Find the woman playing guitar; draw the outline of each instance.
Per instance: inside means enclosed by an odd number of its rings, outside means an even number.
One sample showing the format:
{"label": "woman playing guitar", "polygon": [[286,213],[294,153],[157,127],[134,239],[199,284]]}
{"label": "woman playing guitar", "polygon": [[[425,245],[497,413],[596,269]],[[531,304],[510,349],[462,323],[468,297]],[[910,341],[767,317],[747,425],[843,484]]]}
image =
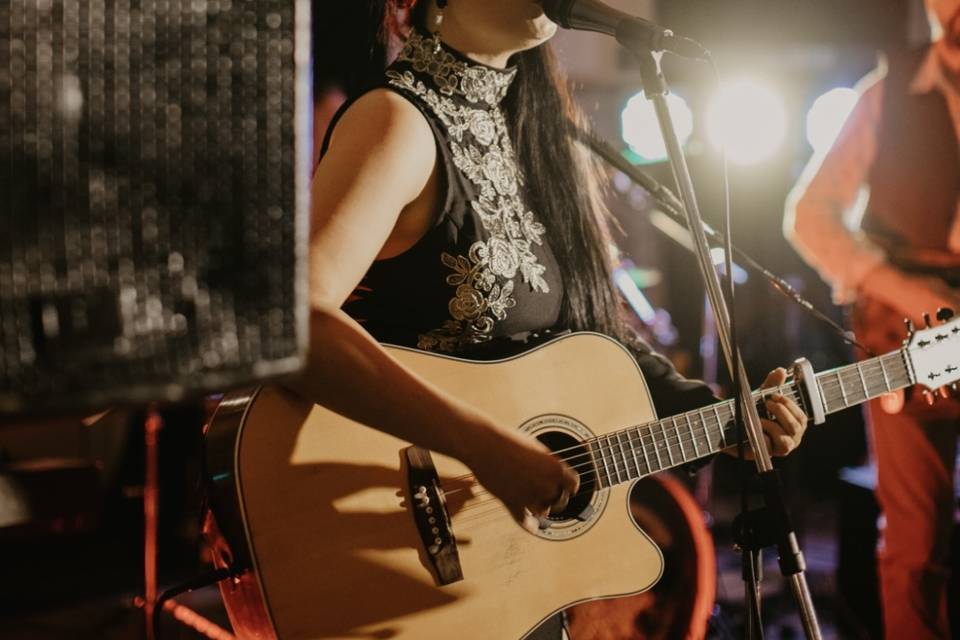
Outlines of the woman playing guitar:
{"label": "woman playing guitar", "polygon": [[[380,347],[381,342],[480,360],[522,351],[542,338],[572,330],[600,332],[617,339],[633,350],[660,413],[666,415],[715,401],[706,385],[681,379],[669,364],[626,330],[611,283],[608,221],[599,197],[595,172],[570,135],[570,119],[577,116],[546,44],[557,30],[535,0],[398,0],[371,4],[371,30],[403,45],[395,61],[363,91],[351,97],[332,124],[312,184],[311,293],[313,306],[311,354],[306,374],[288,385],[300,395],[349,418],[464,463],[525,528],[534,530],[551,509],[560,509],[578,490],[579,475],[537,441],[496,423],[479,407],[471,406],[419,378]],[[773,453],[783,456],[799,444],[807,419],[794,402],[775,394],[766,405],[772,419],[763,422]],[[780,368],[768,376],[765,386],[782,384],[786,373]],[[322,9],[313,20],[324,21]]]}

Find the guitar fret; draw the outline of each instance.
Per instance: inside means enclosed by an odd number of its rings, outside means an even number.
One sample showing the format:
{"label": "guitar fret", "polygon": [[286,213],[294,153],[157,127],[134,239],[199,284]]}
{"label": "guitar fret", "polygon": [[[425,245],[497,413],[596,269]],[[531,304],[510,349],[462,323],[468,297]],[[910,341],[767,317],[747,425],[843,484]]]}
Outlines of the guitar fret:
{"label": "guitar fret", "polygon": [[636,451],[636,447],[633,446],[631,438],[628,433],[627,437],[630,444],[630,451],[633,458],[635,467],[637,472],[636,477],[639,478],[643,476],[644,474],[640,469],[639,459],[637,458]]}
{"label": "guitar fret", "polygon": [[623,481],[619,464],[618,457],[616,453],[615,445],[608,433],[606,440],[610,454],[611,460],[616,478],[617,484]]}
{"label": "guitar fret", "polygon": [[900,352],[900,360],[903,365],[906,376],[908,382],[916,380],[915,373],[912,368],[911,364],[907,359],[907,351],[903,348]]}
{"label": "guitar fret", "polygon": [[891,386],[885,366],[883,357],[878,358],[885,387],[885,391],[890,392]]}
{"label": "guitar fret", "polygon": [[[590,449],[598,484],[611,486],[700,458],[704,455],[729,447],[736,439],[736,434],[726,427],[732,426],[733,414],[731,400],[666,418],[627,430],[595,438]],[[913,378],[911,364],[902,351],[856,363],[817,375],[816,381],[828,414],[910,383]],[[791,392],[794,387],[787,386],[755,392],[752,397],[761,407],[769,394]],[[847,375],[859,381],[860,390],[849,380],[844,380]],[[836,389],[826,386],[825,382],[836,383]],[[649,453],[647,446],[653,444],[653,457]],[[903,361],[893,366],[896,355]],[[716,434],[710,419],[716,420]]]}
{"label": "guitar fret", "polygon": [[665,429],[665,425],[664,421],[660,421],[659,424],[661,432],[663,436],[663,441],[666,447],[667,452],[671,467],[675,465],[673,458],[671,449],[672,449],[669,439]]}
{"label": "guitar fret", "polygon": [[621,438],[621,433],[617,431],[616,435],[617,441],[620,448],[621,454],[623,458],[626,470],[628,480],[637,477],[631,474],[630,470],[629,463]]}
{"label": "guitar fret", "polygon": [[654,452],[657,460],[658,466],[658,470],[665,469],[662,462],[659,451],[659,446],[654,435],[651,430],[651,439],[653,443],[654,447]]}
{"label": "guitar fret", "polygon": [[690,418],[690,414],[686,412],[685,416],[689,432],[690,432],[691,438],[693,444],[695,459],[698,459],[700,456],[697,445],[697,439],[693,429],[693,426]]}
{"label": "guitar fret", "polygon": [[643,435],[640,427],[638,426],[636,429],[639,437],[640,447],[645,463],[648,473],[653,473],[654,471],[651,466],[650,462],[643,439]]}
{"label": "guitar fret", "polygon": [[600,457],[607,477],[607,486],[613,486],[614,484],[609,469],[606,459],[606,455],[603,448],[602,443],[602,439],[597,439],[598,444],[600,445],[599,448]]}
{"label": "guitar fret", "polygon": [[673,428],[677,435],[677,439],[679,446],[681,454],[682,462],[687,462],[687,458],[684,450],[683,443],[683,439],[678,428],[676,420],[676,416],[672,416],[671,420]]}
{"label": "guitar fret", "polygon": [[729,416],[721,429],[724,434],[724,441],[734,446],[737,442],[737,427],[735,421],[735,409],[732,404],[724,405],[725,410],[729,411]]}
{"label": "guitar fret", "polygon": [[717,420],[718,426],[720,432],[721,444],[721,450],[727,447],[725,435],[723,427],[723,420],[721,419],[717,405],[713,405],[712,408],[715,416]]}
{"label": "guitar fret", "polygon": [[620,474],[619,467],[617,463],[617,457],[609,436],[608,434],[605,438],[611,454],[611,461],[613,465],[617,480],[618,485],[622,480]]}
{"label": "guitar fret", "polygon": [[864,393],[864,398],[865,400],[870,397],[870,395],[867,383],[860,362],[855,363],[856,369],[858,373]]}

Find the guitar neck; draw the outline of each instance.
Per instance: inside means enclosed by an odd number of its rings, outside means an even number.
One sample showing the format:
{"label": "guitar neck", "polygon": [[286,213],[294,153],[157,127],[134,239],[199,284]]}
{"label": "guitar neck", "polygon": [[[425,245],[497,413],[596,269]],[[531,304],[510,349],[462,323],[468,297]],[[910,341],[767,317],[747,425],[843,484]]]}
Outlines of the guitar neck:
{"label": "guitar neck", "polygon": [[827,415],[868,401],[890,392],[913,384],[912,374],[903,350],[899,350],[884,355],[820,373],[816,375],[817,384]]}
{"label": "guitar neck", "polygon": [[[694,461],[712,455],[737,443],[733,400],[723,402],[596,438],[586,443],[596,472],[596,478],[601,486],[609,487]],[[834,413],[912,384],[911,371],[902,349],[861,362],[816,374],[816,386],[827,414]],[[793,399],[803,408],[807,404],[797,383],[753,392],[753,397],[762,416],[766,397],[778,393]]]}

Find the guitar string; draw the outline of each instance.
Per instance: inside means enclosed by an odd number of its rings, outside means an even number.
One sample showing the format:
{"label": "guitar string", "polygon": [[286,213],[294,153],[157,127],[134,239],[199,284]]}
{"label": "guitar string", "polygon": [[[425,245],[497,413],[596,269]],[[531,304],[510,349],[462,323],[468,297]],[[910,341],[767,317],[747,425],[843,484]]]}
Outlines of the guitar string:
{"label": "guitar string", "polygon": [[[554,455],[589,448],[593,444],[592,450],[561,458],[566,463],[586,457],[586,461],[570,465],[572,470],[588,468],[593,466],[595,457],[622,458],[625,454],[624,447],[639,444],[644,451],[649,446],[671,459],[673,454],[668,455],[665,450],[679,448],[684,444],[691,445],[696,441],[710,447],[710,435],[720,435],[721,431],[714,415],[700,415],[696,425],[691,420],[691,426],[700,431],[701,438],[676,424],[671,427],[664,425],[664,429],[670,429],[673,433],[667,433],[666,437],[658,436],[653,430],[660,422],[628,428],[582,442],[575,446],[553,452]],[[721,411],[728,414],[722,424],[727,424],[734,418],[729,406],[724,406]],[[452,478],[450,482],[463,481],[475,478],[475,474],[467,474]],[[688,459],[680,455],[683,464],[704,456]],[[603,438],[610,440],[608,444],[600,443]],[[618,459],[617,467],[622,463]],[[797,399],[794,393],[792,400]],[[646,427],[646,431],[639,430]],[[458,489],[453,492],[464,490]]]}
{"label": "guitar string", "polygon": [[[483,493],[489,496],[489,492],[484,490],[481,494],[477,494],[481,499],[465,507],[457,512],[458,516],[468,511],[473,511],[468,517],[457,517],[458,524],[480,520],[484,519],[487,515],[509,516],[513,519],[508,510],[493,496],[485,497]],[[842,394],[827,393],[822,384],[821,388],[826,396],[825,402],[839,401],[846,403]],[[598,469],[596,480],[591,480],[583,483],[582,487],[588,487],[600,481]],[[874,382],[884,378],[884,387],[890,389],[886,385],[886,380],[890,377],[885,378],[882,376],[870,376],[870,381]],[[836,380],[829,381],[839,387],[841,383]],[[654,472],[648,470],[642,477],[649,475]],[[639,466],[634,465],[635,470],[639,471]],[[485,507],[483,511],[476,511],[481,507]],[[854,379],[860,379],[859,372]],[[871,384],[866,384],[868,392]],[[719,428],[707,426],[711,430]],[[629,473],[629,465],[625,465],[628,471]],[[864,396],[864,401],[870,398]],[[905,381],[909,385],[909,378]],[[636,478],[627,478],[631,481]],[[845,394],[849,397],[852,394]]]}
{"label": "guitar string", "polygon": [[[672,421],[686,417],[696,418],[705,425],[708,421],[701,419],[707,417],[714,419],[714,415],[706,416],[702,415],[706,411],[712,411],[714,406],[719,411],[729,411],[732,406],[731,401],[726,401],[699,409],[686,412],[665,419],[624,428],[606,435],[589,439],[572,446],[552,452],[554,455],[558,455],[579,450],[593,443],[599,444],[601,438],[609,438],[622,434],[626,434],[632,438],[636,433],[640,432],[643,438],[649,436],[650,445],[656,442],[656,436],[652,430],[668,420]],[[775,393],[779,393],[796,401],[798,399],[797,392],[792,385],[782,385],[782,386],[765,390],[763,396],[756,399],[763,400]],[[565,461],[579,457],[590,457],[590,452],[582,452],[570,458],[561,458]],[[475,474],[466,474],[462,476],[451,478],[451,480],[465,480],[471,478]],[[612,444],[605,449],[601,444],[598,450],[601,454],[607,451],[613,452]],[[693,443],[694,437],[683,441],[685,443]],[[674,426],[675,431],[679,433],[679,427]],[[671,444],[677,444],[676,440]]]}
{"label": "guitar string", "polygon": [[[609,441],[607,445],[600,444],[600,438],[584,442],[577,446],[562,451],[589,449],[591,443],[599,444],[594,449],[576,455],[563,458],[567,463],[579,458],[589,458],[585,463],[572,465],[573,470],[593,469],[599,474],[599,468],[595,463],[595,453],[605,459],[609,456],[613,473],[606,467],[606,475],[612,481],[615,474],[620,482],[621,466],[628,479],[633,479],[640,470],[639,460],[634,449],[635,445],[640,444],[645,454],[647,445],[653,445],[657,456],[664,448],[671,451],[665,456],[672,461],[674,448],[680,447],[680,463],[672,462],[670,466],[677,466],[705,456],[687,459],[682,445],[703,442],[712,455],[723,447],[715,449],[711,443],[712,437],[726,432],[729,428],[721,428],[713,416],[699,416],[695,427],[704,437],[688,432],[693,425],[692,420],[686,431],[671,418],[671,433],[665,438],[657,440],[657,434],[649,427],[646,432],[638,432],[634,429],[616,432],[603,436]],[[670,468],[662,464],[662,457],[658,457],[658,469],[653,469],[651,464],[643,464],[646,469],[643,475]],[[796,392],[792,389],[786,396],[796,401]],[[635,461],[631,464],[627,455],[627,448]],[[723,422],[727,424],[733,415],[729,415]],[[650,460],[650,455],[643,455],[645,462]],[[827,401],[840,399],[831,395]],[[730,406],[723,406],[725,413],[729,411]],[[464,489],[456,489],[449,492],[453,494]],[[626,441],[620,436],[626,432]],[[469,474],[459,479],[469,479]],[[695,451],[700,447],[693,447]]]}
{"label": "guitar string", "polygon": [[[575,446],[553,452],[555,455],[569,451],[581,450],[575,455],[561,458],[567,463],[580,458],[588,458],[587,463],[573,465],[573,469],[592,466],[595,453],[605,458],[609,455],[611,461],[616,459],[616,472],[627,452],[626,447],[633,447],[638,443],[644,448],[651,444],[657,453],[670,448],[669,458],[673,457],[672,453],[675,448],[680,448],[681,464],[703,457],[699,455],[688,460],[681,445],[704,442],[707,448],[711,448],[709,436],[721,434],[713,415],[703,416],[702,411],[697,413],[696,425],[692,419],[688,425],[681,419],[687,414],[680,414],[663,421],[663,427],[666,437],[660,437],[655,430],[661,422],[633,427],[611,433],[601,437],[582,442]],[[784,395],[795,401],[798,399],[796,390],[791,389]],[[635,460],[634,464],[623,463],[628,472],[630,467],[639,468]],[[453,480],[469,479],[473,474],[467,474]],[[731,405],[727,404],[721,409],[726,413],[730,411]],[[692,428],[700,432],[700,437],[695,433],[691,433]],[[726,416],[725,424],[732,418],[731,414]],[[764,393],[764,399],[773,393]],[[592,450],[587,450],[591,444],[595,445]],[[606,444],[601,443],[601,438],[607,440]],[[645,427],[647,431],[637,431]],[[693,447],[696,452],[700,447]]]}
{"label": "guitar string", "polygon": [[[457,512],[458,516],[457,520],[458,524],[478,521],[492,515],[513,517],[501,502],[484,490],[482,494],[475,494],[481,498]],[[596,480],[592,479],[583,483],[580,488],[593,486],[601,481],[598,476]],[[832,395],[826,400],[842,400],[842,395]],[[651,475],[655,471],[649,471],[640,477]],[[470,511],[466,518],[459,515]],[[718,427],[710,427],[711,431]],[[614,484],[619,484],[625,481],[621,481]],[[638,478],[627,478],[633,480]]]}
{"label": "guitar string", "polygon": [[[607,435],[607,445],[600,444],[600,438],[591,441],[600,445],[594,449],[605,458],[608,453],[618,482],[623,482],[620,476],[620,467],[617,457],[623,457],[623,470],[629,480],[633,479],[633,474],[640,473],[639,460],[632,449],[630,454],[634,457],[633,472],[626,456],[625,446],[633,447],[639,442],[642,448],[647,444],[653,444],[658,455],[661,448],[667,448],[671,466],[678,466],[673,461],[672,448],[680,444],[682,464],[688,461],[682,447],[683,443],[691,444],[699,441],[695,434],[688,438],[680,432],[680,427],[675,420],[680,416],[673,416],[669,419],[671,431],[676,437],[672,438],[665,431],[667,421],[659,421],[653,425],[643,425]],[[878,368],[872,363],[866,366],[862,365],[856,368],[836,371],[836,379],[828,372],[817,379],[821,384],[821,393],[827,396],[824,400],[829,403],[839,399],[845,402],[842,378],[846,375],[854,381],[860,380],[869,395],[870,384],[865,380],[869,377],[872,382],[882,378],[886,389],[889,375],[884,376],[885,371],[882,365]],[[594,453],[589,450],[590,440],[558,452],[588,449],[587,451],[564,459],[568,461],[585,457],[590,459],[583,464],[573,466],[593,468],[599,482],[599,468],[595,466]],[[711,425],[711,420],[700,411],[696,411],[680,415],[687,418],[692,413],[698,418],[697,422],[703,424],[703,430],[707,435],[705,443],[709,445],[710,438],[716,430],[717,435],[723,434],[725,430],[718,421],[716,426]],[[778,392],[796,401],[797,392],[795,383],[760,391],[758,401],[762,402],[772,394]],[[668,436],[658,442],[653,430],[657,425]],[[464,509],[476,508],[496,497],[491,496],[486,500],[480,499]],[[832,384],[841,389],[841,394],[837,396],[825,388]],[[645,455],[646,467],[644,475],[655,472],[649,462],[649,456]],[[481,498],[490,495],[488,491],[482,488],[474,497]],[[893,353],[880,359],[900,359],[900,353]],[[583,487],[591,486],[595,482],[591,479],[583,483]],[[613,476],[606,467],[608,482],[613,481]],[[664,468],[662,461],[658,456],[659,470]],[[731,408],[727,402],[723,408],[725,413]],[[450,490],[448,496],[465,489]],[[469,479],[472,474],[466,474],[460,479]],[[621,438],[626,433],[626,444]],[[646,426],[646,433],[639,428]],[[689,430],[692,425],[692,421],[687,425]],[[708,447],[713,454],[713,447]],[[473,486],[478,484],[475,480]]]}
{"label": "guitar string", "polygon": [[[628,465],[624,463],[626,479],[621,478],[619,473],[614,474],[605,473],[607,480],[601,477],[601,470],[592,464],[584,465],[595,473],[586,476],[580,485],[578,492],[599,485],[601,489],[608,488],[630,481],[649,476],[664,470],[685,464],[688,460],[681,462],[676,462],[665,464],[655,469],[648,468],[641,470],[638,464]],[[470,511],[476,508],[488,506],[490,501],[500,501],[480,484],[481,490],[473,495],[476,501],[464,507],[460,512]],[[723,429],[732,442],[734,436],[732,427],[728,426]],[[719,433],[719,427],[710,426],[711,432]],[[722,448],[712,449],[709,455],[719,453]],[[456,493],[463,490],[459,489],[450,493]]]}
{"label": "guitar string", "polygon": [[[605,437],[609,440],[609,444],[594,448],[603,458],[609,453],[611,461],[623,457],[623,468],[628,480],[634,479],[636,473],[640,473],[639,458],[635,456],[635,451],[631,450],[631,455],[634,459],[632,466],[626,456],[626,447],[633,447],[638,443],[643,447],[648,444],[653,444],[657,452],[664,448],[669,448],[671,452],[668,456],[672,460],[672,449],[680,444],[682,464],[688,462],[681,444],[699,443],[701,439],[695,436],[688,439],[682,432],[682,427],[674,421],[678,416],[670,418],[672,434],[680,437],[674,438],[668,437],[658,442],[652,429],[651,425],[644,425],[648,427],[647,433],[640,433],[639,439],[632,429],[627,430],[626,443],[620,436],[624,431],[609,434]],[[697,428],[708,435],[703,439],[712,454],[716,452],[710,444],[710,436],[721,434],[721,429],[713,424],[712,420],[697,420],[703,424],[702,428],[698,423]],[[884,389],[888,389],[883,372],[871,372],[864,369],[862,379],[869,393],[872,383],[877,382],[884,378]],[[593,453],[587,451],[564,459],[568,461],[583,457],[592,458],[583,464],[574,465],[573,469],[593,468],[599,474],[599,469],[594,466]],[[786,387],[790,390],[786,395],[792,399],[796,400],[796,391],[790,386],[785,386],[765,391],[762,397],[767,397],[775,390],[782,390]],[[613,481],[613,475],[616,474],[618,482],[622,482],[620,478],[620,460],[616,461],[613,474],[609,473],[609,468],[606,469],[608,478]],[[827,391],[825,401],[830,404],[838,400],[843,400],[843,395],[836,395]],[[656,472],[669,467],[664,467],[659,459],[660,464],[658,469],[652,470],[652,464],[645,464],[646,470],[643,475]],[[570,448],[565,451],[588,448],[590,440]],[[857,381],[861,381],[860,373],[853,370],[849,370],[844,373],[854,374],[850,378]],[[831,379],[825,382],[839,387],[841,383],[835,379]],[[464,489],[457,489],[450,491],[451,495]],[[724,406],[725,411],[729,410],[730,406]],[[587,486],[592,483],[585,482],[583,486]],[[864,396],[863,401],[867,400],[869,396]],[[599,443],[599,438],[592,441]],[[649,456],[645,456],[645,460],[649,460]],[[470,478],[469,474],[462,478]],[[702,418],[707,417],[700,415],[697,417]],[[677,462],[670,465],[677,466]],[[688,428],[693,426],[692,421]],[[483,494],[474,494],[478,497]],[[848,397],[854,394],[847,394]]]}
{"label": "guitar string", "polygon": [[[642,446],[646,436],[650,436],[653,440],[655,445],[663,443],[657,443],[654,437],[654,433],[650,430],[645,434],[641,434],[640,438],[636,440],[633,433],[628,430],[626,443],[622,442],[617,433],[608,434],[607,438],[617,437],[615,441],[605,447],[600,447],[602,454],[609,453],[612,460],[617,457],[623,457],[623,462],[624,471],[627,477],[627,481],[657,472],[670,467],[665,467],[661,464],[659,469],[655,470],[651,469],[652,465],[643,465],[648,468],[640,476],[635,476],[635,473],[640,473],[639,459],[631,452],[634,458],[634,464],[630,465],[624,449],[624,445],[634,446],[638,441]],[[848,370],[842,373],[854,374],[850,376],[854,381],[864,381],[869,393],[871,384],[883,379],[885,389],[889,389],[886,384],[889,374],[885,378],[882,371],[876,372],[869,372],[863,369],[863,377],[857,370]],[[673,447],[682,442],[691,443],[695,440],[699,443],[699,438],[692,438],[688,439],[682,436],[676,440],[667,437],[665,446],[672,449]],[[844,400],[843,394],[828,393],[823,389],[826,396],[825,401],[828,403],[839,400],[849,405],[850,403]],[[710,436],[714,431],[719,435],[722,429],[718,426],[712,426],[710,420],[704,420],[704,428]],[[489,503],[489,500],[479,500],[461,510],[466,511],[474,507],[484,506]],[[586,463],[575,467],[594,467],[594,471],[599,475],[599,469],[595,467],[593,459]],[[617,481],[614,485],[625,481],[620,479],[619,463],[614,467],[614,472],[617,476]],[[482,498],[491,494],[486,490],[481,488],[481,492],[473,495],[477,498]],[[824,380],[820,382],[827,382],[840,388],[841,382],[835,379]],[[596,482],[591,479],[582,483],[581,488],[592,486]],[[771,391],[777,390],[781,390],[785,387],[780,387],[774,389],[768,390],[760,397],[762,398],[771,395]],[[680,427],[672,420],[679,416],[674,416],[671,420],[673,423],[672,427],[679,435]],[[690,461],[681,454],[682,463],[673,463],[669,466],[678,466],[678,464],[683,464]],[[786,395],[792,397],[796,401],[796,392],[790,385],[790,392]],[[568,450],[581,448],[589,443],[582,443],[578,446],[569,448]],[[568,459],[569,460],[578,457],[588,456],[592,455],[588,452]],[[462,488],[450,491],[447,495],[453,494],[463,490]],[[609,474],[609,469],[607,469],[607,476],[609,480],[613,480],[613,474]],[[862,401],[868,400],[870,396],[864,396]],[[847,393],[848,398],[855,394]],[[709,436],[705,441],[709,445]],[[658,446],[657,451],[664,447]],[[620,448],[619,454],[615,449]],[[710,453],[717,453],[714,449]],[[729,406],[725,406],[724,409],[729,409]],[[905,383],[909,384],[908,378]],[[630,471],[632,466],[634,471]],[[598,476],[598,481],[602,481]],[[492,500],[497,500],[494,496]],[[724,431],[730,429],[727,427]]]}
{"label": "guitar string", "polygon": [[[910,384],[909,377],[894,376],[894,381],[890,384],[891,378],[890,373],[882,370],[871,372],[865,369],[858,370],[837,371],[839,379],[825,377],[820,381],[825,403],[831,405],[839,400],[845,406],[850,406],[864,402],[870,399],[871,385],[876,382],[883,381],[883,392],[877,390],[878,395]],[[458,514],[470,511],[473,506],[473,513],[466,517],[458,517],[458,524],[484,519],[488,515],[496,514],[500,516],[510,515],[504,506],[494,497],[490,496],[465,507]],[[865,390],[867,394],[863,396],[862,400],[856,398],[856,393],[846,393],[843,378],[846,374],[852,380],[845,380],[849,383],[858,381],[862,382],[861,393]],[[595,478],[583,483],[582,487],[588,487],[600,481],[599,474],[599,469],[595,469],[596,473]],[[703,420],[708,432],[721,427],[710,427],[710,421]],[[630,464],[624,464],[628,474],[628,480],[635,479],[629,477]],[[638,460],[635,460],[634,469],[639,472]],[[633,438],[632,433],[627,440],[632,443]],[[608,450],[615,455],[612,445]],[[827,386],[835,386],[833,390],[828,390]],[[484,511],[476,511],[481,507],[485,507]],[[649,470],[644,475],[648,475],[653,472]],[[482,490],[488,495],[488,491]],[[621,456],[623,451],[621,446]]]}
{"label": "guitar string", "polygon": [[[651,430],[664,424],[669,420],[672,425],[664,427],[678,431],[681,429],[676,425],[675,420],[689,417],[702,418],[703,411],[710,410],[717,405],[712,405],[707,407],[679,414],[663,420],[635,426],[603,436],[607,438],[615,437],[623,433],[629,433],[632,438],[632,432],[645,428],[649,431],[651,443],[656,444],[656,437]],[[758,401],[763,401],[775,392],[788,396],[794,401],[798,400],[797,395],[796,382],[762,390],[757,393]],[[876,375],[883,379],[884,370],[882,366],[878,369],[874,363],[858,367],[867,375],[872,378]],[[570,447],[553,452],[556,455],[583,448],[591,442],[599,442],[599,437],[591,440],[582,442]],[[831,376],[832,372],[825,372],[818,375],[818,381],[839,386],[839,382]],[[857,369],[844,370],[838,369],[842,374],[850,374],[854,381],[859,381],[861,376]],[[901,361],[901,355],[898,351],[880,357],[877,361],[885,359]],[[695,437],[689,440],[678,440],[672,443],[668,442],[667,446],[671,447],[679,443],[689,444],[700,441]],[[612,444],[606,449],[600,447],[600,454],[610,453],[616,455]],[[728,401],[723,403],[723,409],[728,410],[732,404]],[[466,474],[456,479],[469,479],[474,474]],[[591,455],[589,451],[578,455],[587,457]],[[832,398],[826,401],[836,400],[838,398]],[[873,367],[873,372],[867,369]]]}
{"label": "guitar string", "polygon": [[[705,420],[701,431],[707,434],[704,438],[688,438],[685,433],[681,433],[679,427],[675,427],[678,439],[667,437],[665,441],[650,440],[646,441],[632,433],[628,434],[626,442],[619,438],[613,440],[610,445],[596,448],[603,455],[609,454],[612,461],[614,457],[619,458],[613,473],[607,472],[609,486],[678,466],[720,451],[723,447],[715,448],[711,441],[722,433],[721,441],[726,441],[729,426],[723,426],[715,420],[714,416],[709,416],[710,420]],[[639,459],[635,454],[631,454],[635,461],[629,465],[625,447],[633,447],[639,443],[643,449],[648,444],[653,444],[658,453],[667,448],[673,449],[684,443],[689,445],[695,441],[702,442],[711,453],[688,459],[683,455],[679,455],[681,462],[672,462],[668,464],[661,464],[654,470],[651,465],[643,464],[646,470],[641,473]],[[595,463],[593,453],[588,453],[565,458],[566,461],[585,456],[590,458],[585,462],[572,465],[572,469],[579,472],[592,470],[599,474],[599,468]],[[491,495],[488,490],[483,489],[473,495],[476,497]],[[445,492],[445,495],[453,495],[469,488],[461,488]],[[589,480],[581,483],[581,488],[590,486],[594,483]],[[672,461],[674,456],[664,453],[661,457]],[[621,480],[621,465],[623,469],[622,473],[627,476],[627,480]],[[729,420],[724,420],[722,425],[729,425]],[[653,431],[643,436],[654,436]],[[650,455],[645,455],[644,459],[651,459]],[[469,475],[457,479],[469,479]],[[474,486],[484,486],[475,482]],[[590,442],[585,442],[582,446],[586,446]],[[617,434],[610,434],[610,438]],[[734,417],[730,414],[729,419]],[[733,439],[732,434],[729,439]]]}
{"label": "guitar string", "polygon": [[[508,517],[513,520],[512,516],[503,504],[493,496],[485,497],[481,494],[476,494],[481,499],[468,505],[463,509],[456,512],[455,516],[457,525],[472,522],[478,522],[479,527],[498,522],[504,517]],[[841,384],[846,384],[847,380],[843,383],[838,382],[834,376],[829,376],[817,377],[820,383],[822,396],[828,407],[838,401],[844,403],[844,406],[848,406],[849,400],[854,394],[850,393],[833,393],[838,390]],[[629,440],[632,444],[634,436],[633,430],[641,434],[641,443],[646,436],[656,439],[652,429],[654,425],[649,424],[641,425],[625,430],[628,434]],[[894,389],[899,388],[892,371],[886,371],[887,377],[883,376],[884,370],[874,372],[880,375],[868,375],[872,382],[882,378],[886,386],[888,379]],[[718,426],[711,426],[713,420],[705,419],[702,422],[707,433],[711,433],[722,428]],[[474,511],[465,517],[460,517],[461,514],[473,507],[478,507],[483,506],[487,508],[482,511]],[[699,411],[673,416],[673,418],[680,418],[687,414],[705,418],[709,416],[701,416]],[[781,390],[788,387],[791,391],[790,395],[795,397],[796,392],[792,385],[785,385],[776,389]],[[584,442],[566,450],[568,451],[578,449],[588,444]],[[859,379],[859,373],[852,371],[848,371],[844,373],[854,374],[852,378],[855,381]],[[906,386],[910,384],[908,377],[900,386]],[[647,427],[647,432],[645,433],[638,431],[643,427]],[[892,357],[900,355],[896,352],[887,355]],[[724,403],[724,409],[729,410],[729,403]],[[827,385],[833,386],[835,388],[828,392]],[[464,478],[471,478],[471,473],[461,477]],[[607,450],[612,454],[613,450],[611,445]],[[474,486],[483,487],[478,483],[474,482]],[[483,493],[490,495],[488,491],[482,489]],[[451,491],[450,493],[462,491],[461,489]],[[638,466],[634,465],[634,468],[639,470]],[[846,386],[842,391],[846,392]],[[444,495],[450,495],[446,491]],[[770,390],[763,390],[769,393]],[[901,367],[904,364],[900,362]],[[864,370],[865,374],[869,372]],[[831,372],[825,372],[827,375]],[[713,415],[708,418],[714,418]],[[686,442],[692,442],[692,439]],[[904,369],[900,370],[905,373]]]}

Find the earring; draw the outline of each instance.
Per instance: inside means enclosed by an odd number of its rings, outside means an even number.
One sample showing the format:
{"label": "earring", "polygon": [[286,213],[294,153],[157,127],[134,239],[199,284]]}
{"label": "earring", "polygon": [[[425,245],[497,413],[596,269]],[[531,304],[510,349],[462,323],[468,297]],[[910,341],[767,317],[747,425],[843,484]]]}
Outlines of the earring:
{"label": "earring", "polygon": [[436,3],[438,11],[435,17],[433,34],[434,46],[434,53],[438,55],[441,51],[441,41],[440,34],[444,19],[443,11],[448,6],[448,0],[436,0]]}

